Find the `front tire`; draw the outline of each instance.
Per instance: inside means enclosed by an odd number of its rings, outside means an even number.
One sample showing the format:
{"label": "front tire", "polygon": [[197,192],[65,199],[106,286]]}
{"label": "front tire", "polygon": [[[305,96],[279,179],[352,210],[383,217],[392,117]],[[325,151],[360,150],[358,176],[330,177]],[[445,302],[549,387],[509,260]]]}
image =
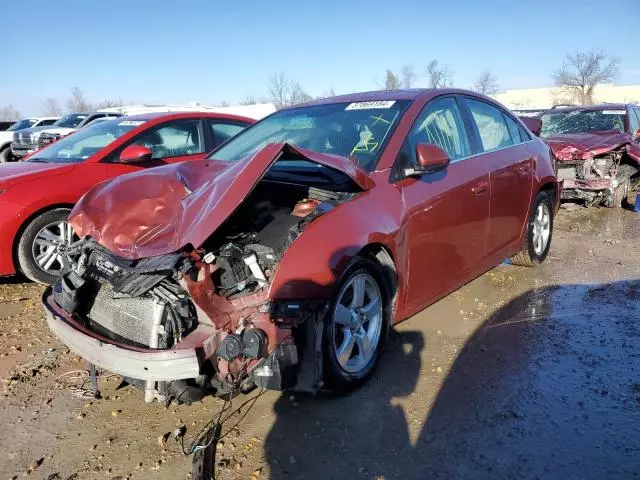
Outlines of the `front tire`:
{"label": "front tire", "polygon": [[70,209],[58,208],[43,213],[33,219],[27,226],[21,236],[17,248],[18,267],[26,277],[35,282],[50,285],[56,282],[67,264],[72,260],[66,252],[68,248],[77,238],[68,220]]}
{"label": "front tire", "polygon": [[553,203],[548,193],[543,190],[536,195],[529,217],[527,224],[527,230],[524,243],[520,252],[512,257],[512,264],[517,265],[531,267],[537,266],[543,262],[547,256],[551,244],[553,228]]}
{"label": "front tire", "polygon": [[325,388],[334,393],[348,393],[362,384],[372,375],[380,358],[390,323],[390,293],[387,285],[384,281],[381,266],[375,261],[361,257],[347,271],[338,285],[333,297],[324,327],[324,366]]}

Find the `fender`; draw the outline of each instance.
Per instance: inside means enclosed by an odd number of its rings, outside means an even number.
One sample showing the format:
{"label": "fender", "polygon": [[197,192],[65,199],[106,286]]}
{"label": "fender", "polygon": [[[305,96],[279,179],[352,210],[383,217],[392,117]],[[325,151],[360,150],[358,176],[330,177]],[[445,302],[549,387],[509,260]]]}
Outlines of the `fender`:
{"label": "fender", "polygon": [[[326,299],[330,297],[334,286],[355,256],[370,244],[380,244],[387,248],[391,255],[395,259],[399,286],[404,283],[404,271],[401,252],[398,242],[399,219],[402,208],[402,198],[399,190],[392,185],[387,184],[387,188],[380,184],[378,188],[386,188],[386,195],[374,196],[364,192],[320,217],[307,226],[285,253],[274,275],[269,292],[269,297],[273,299]],[[382,197],[386,198],[384,204],[374,201]],[[361,212],[369,212],[364,216]],[[327,232],[333,233],[327,237]]]}

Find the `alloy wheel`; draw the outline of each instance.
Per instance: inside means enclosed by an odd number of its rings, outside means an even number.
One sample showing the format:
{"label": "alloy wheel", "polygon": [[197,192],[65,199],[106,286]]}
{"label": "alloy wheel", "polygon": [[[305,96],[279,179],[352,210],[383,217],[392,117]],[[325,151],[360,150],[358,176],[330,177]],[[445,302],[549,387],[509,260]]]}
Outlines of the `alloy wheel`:
{"label": "alloy wheel", "polygon": [[537,255],[541,255],[545,250],[549,240],[551,229],[551,217],[548,205],[542,201],[537,207],[533,223],[533,244],[534,250]]}
{"label": "alloy wheel", "polygon": [[333,313],[333,347],[338,363],[345,372],[352,374],[357,374],[364,370],[375,354],[379,343],[383,320],[383,304],[381,292],[375,279],[367,273],[359,273],[344,284],[339,294]]}
{"label": "alloy wheel", "polygon": [[69,222],[65,221],[58,221],[47,224],[39,230],[35,237],[32,247],[32,254],[36,263],[42,270],[51,275],[60,275],[64,269],[78,255],[69,255],[68,251],[72,243],[78,240],[78,238]]}

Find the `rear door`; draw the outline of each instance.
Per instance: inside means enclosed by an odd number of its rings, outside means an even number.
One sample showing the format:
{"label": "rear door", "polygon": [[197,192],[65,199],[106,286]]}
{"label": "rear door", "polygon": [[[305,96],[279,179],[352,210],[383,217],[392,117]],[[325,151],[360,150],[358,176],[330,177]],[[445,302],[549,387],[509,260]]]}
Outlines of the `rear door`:
{"label": "rear door", "polygon": [[215,149],[246,128],[249,124],[245,122],[210,118],[205,121],[207,126],[211,145],[211,149]]}
{"label": "rear door", "polygon": [[409,165],[415,162],[416,144],[421,143],[434,144],[447,151],[452,162],[445,170],[416,177],[403,178],[397,182],[402,191],[406,207],[406,220],[405,232],[407,236],[408,278],[405,303],[408,309],[415,311],[468,280],[478,268],[485,256],[487,223],[489,215],[490,194],[489,171],[486,163],[473,156],[469,138],[458,102],[454,96],[437,97],[426,104],[413,126],[402,148],[397,165]]}
{"label": "rear door", "polygon": [[490,213],[487,236],[487,256],[494,259],[503,255],[513,247],[514,242],[519,241],[523,226],[528,216],[533,176],[533,167],[534,157],[530,142],[531,138],[507,112],[497,106],[475,98],[463,97],[471,124],[473,140],[476,144],[479,152],[478,161],[484,163],[490,172],[491,196]]}

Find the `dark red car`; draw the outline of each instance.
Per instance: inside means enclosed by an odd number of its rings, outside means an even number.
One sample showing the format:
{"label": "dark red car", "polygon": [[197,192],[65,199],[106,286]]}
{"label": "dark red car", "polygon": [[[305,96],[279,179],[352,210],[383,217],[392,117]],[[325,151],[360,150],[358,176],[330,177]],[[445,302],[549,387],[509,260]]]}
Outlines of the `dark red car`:
{"label": "dark red car", "polygon": [[632,104],[600,104],[596,105],[554,108],[542,114],[539,118],[542,122],[540,135],[551,148],[557,163],[557,174],[563,185],[562,199],[582,201],[587,205],[596,205],[601,204],[608,207],[620,207],[630,193],[631,182],[640,170],[640,107]]}
{"label": "dark red car", "polygon": [[560,192],[547,146],[506,109],[488,97],[462,90],[442,89],[370,92],[320,100],[278,112],[248,128],[202,162],[181,163],[119,177],[92,189],[75,207],[70,221],[82,239],[73,249],[79,261],[43,298],[51,330],[68,346],[89,361],[144,387],[146,399],[193,401],[214,390],[221,394],[251,388],[348,391],[372,374],[391,325],[410,316],[511,256],[515,264],[533,266],[546,259]]}
{"label": "dark red car", "polygon": [[26,161],[0,164],[0,276],[13,274],[19,271],[32,280],[50,284],[55,282],[68,259],[67,249],[75,237],[67,218],[72,207],[85,192],[98,183],[125,173],[147,170],[148,167],[204,158],[206,154],[251,123],[251,119],[223,114],[201,113],[161,113],[115,118],[83,129],[33,153]]}

